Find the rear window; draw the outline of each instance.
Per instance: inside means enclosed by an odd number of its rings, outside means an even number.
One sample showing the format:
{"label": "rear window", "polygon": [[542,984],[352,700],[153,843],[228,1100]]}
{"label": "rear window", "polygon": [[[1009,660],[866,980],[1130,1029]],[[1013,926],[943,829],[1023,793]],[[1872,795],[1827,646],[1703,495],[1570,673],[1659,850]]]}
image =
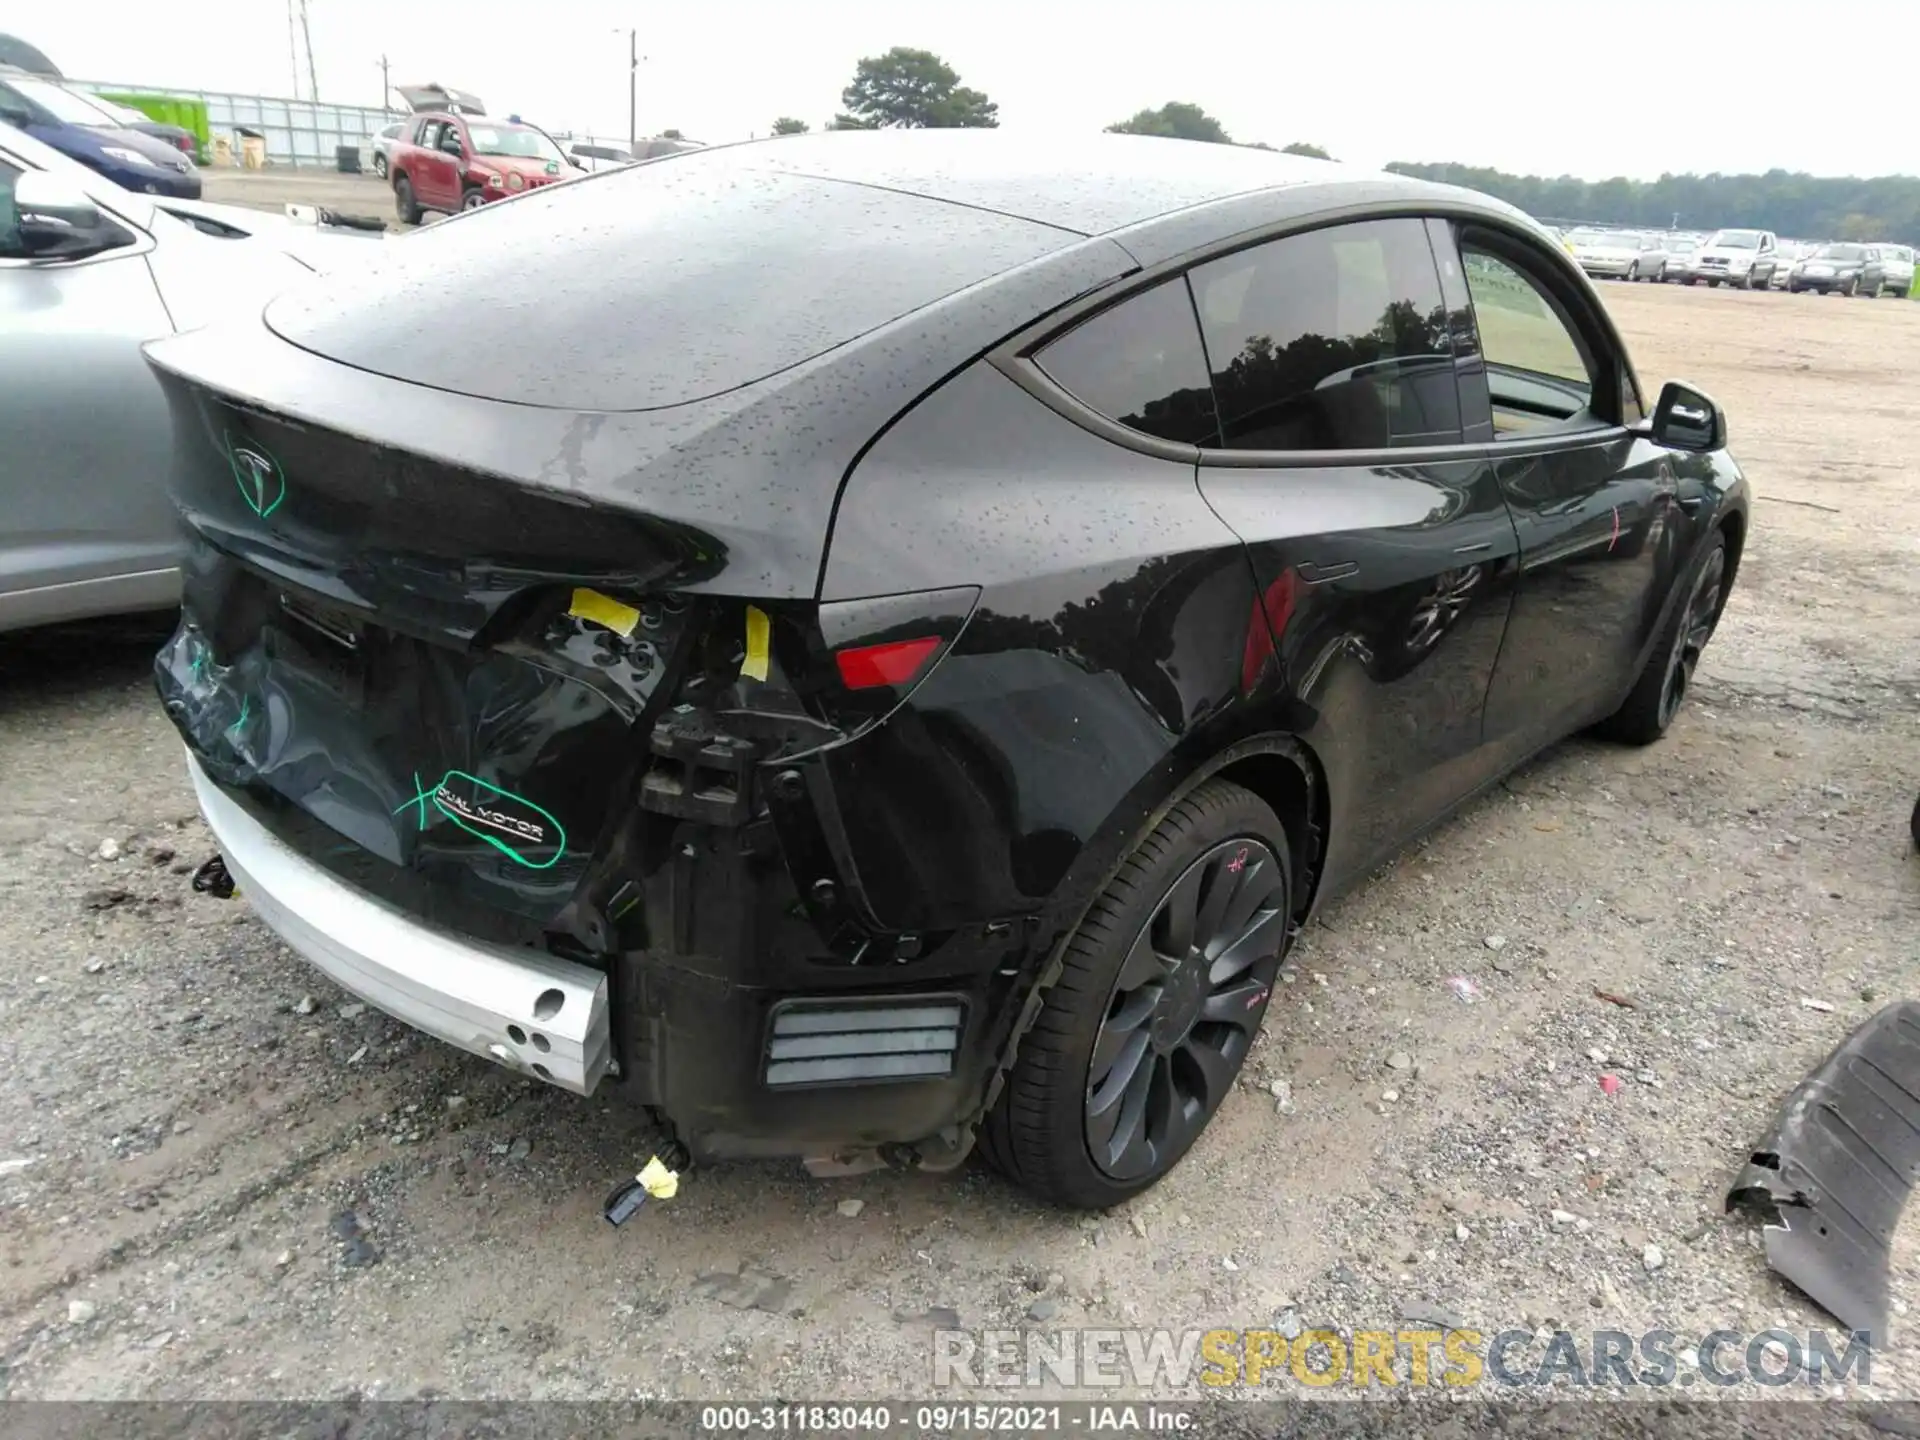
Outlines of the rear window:
{"label": "rear window", "polygon": [[290,342],[355,367],[436,388],[534,406],[619,411],[654,409],[710,397],[785,370],[954,292],[1079,240],[1076,234],[1011,217],[865,186],[748,170],[719,150],[604,173],[488,206],[388,243],[378,266],[342,285],[293,292],[267,307],[266,323]]}

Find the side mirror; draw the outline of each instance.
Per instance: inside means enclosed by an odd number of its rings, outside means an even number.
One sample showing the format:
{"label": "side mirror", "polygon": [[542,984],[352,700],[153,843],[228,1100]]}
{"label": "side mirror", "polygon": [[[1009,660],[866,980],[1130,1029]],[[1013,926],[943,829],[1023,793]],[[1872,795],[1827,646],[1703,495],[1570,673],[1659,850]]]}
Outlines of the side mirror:
{"label": "side mirror", "polygon": [[15,127],[24,129],[33,123],[33,118],[30,112],[21,107],[0,105],[0,121]]}
{"label": "side mirror", "polygon": [[1648,433],[1656,443],[1671,449],[1692,452],[1712,452],[1724,449],[1727,444],[1727,425],[1724,413],[1713,399],[1701,391],[1682,382],[1670,381],[1663,386],[1655,406]]}
{"label": "side mirror", "polygon": [[68,259],[96,253],[121,243],[119,228],[103,215],[93,200],[82,189],[63,177],[38,171],[21,172],[15,183],[13,200],[17,216],[17,229],[23,249],[38,257]]}

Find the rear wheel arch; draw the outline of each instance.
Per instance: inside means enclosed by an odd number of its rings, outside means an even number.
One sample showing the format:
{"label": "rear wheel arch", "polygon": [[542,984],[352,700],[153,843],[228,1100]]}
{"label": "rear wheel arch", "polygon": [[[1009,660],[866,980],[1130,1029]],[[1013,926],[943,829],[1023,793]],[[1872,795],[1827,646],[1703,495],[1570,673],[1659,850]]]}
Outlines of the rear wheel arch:
{"label": "rear wheel arch", "polygon": [[1090,911],[1131,856],[1181,801],[1215,778],[1244,787],[1272,809],[1286,833],[1292,866],[1293,931],[1310,913],[1320,885],[1330,818],[1325,770],[1311,748],[1291,733],[1271,732],[1247,737],[1223,747],[1187,770],[1180,780],[1119,833],[1116,850],[1103,851],[1098,873],[1068,876],[1061,887],[1085,894],[1070,924],[1063,927],[1025,999],[986,1085],[980,1107],[966,1122],[976,1130],[995,1104],[1027,1034],[1039,1016],[1047,990],[1059,979],[1067,947]]}
{"label": "rear wheel arch", "polygon": [[1725,537],[1726,545],[1726,588],[1730,592],[1738,574],[1747,528],[1747,517],[1744,511],[1732,509],[1720,523],[1719,528]]}

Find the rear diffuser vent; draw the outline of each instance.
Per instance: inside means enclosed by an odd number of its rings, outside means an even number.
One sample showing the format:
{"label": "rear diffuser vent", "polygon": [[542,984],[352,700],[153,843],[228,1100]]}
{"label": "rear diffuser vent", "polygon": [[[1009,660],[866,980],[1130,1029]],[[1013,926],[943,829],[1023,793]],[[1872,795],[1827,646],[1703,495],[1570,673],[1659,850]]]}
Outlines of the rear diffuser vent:
{"label": "rear diffuser vent", "polygon": [[765,1079],[769,1088],[798,1088],[853,1083],[878,1083],[943,1078],[951,1074],[965,1015],[962,1002],[947,996],[907,997],[882,1003],[829,1000],[784,1002],[775,1008],[767,1051]]}

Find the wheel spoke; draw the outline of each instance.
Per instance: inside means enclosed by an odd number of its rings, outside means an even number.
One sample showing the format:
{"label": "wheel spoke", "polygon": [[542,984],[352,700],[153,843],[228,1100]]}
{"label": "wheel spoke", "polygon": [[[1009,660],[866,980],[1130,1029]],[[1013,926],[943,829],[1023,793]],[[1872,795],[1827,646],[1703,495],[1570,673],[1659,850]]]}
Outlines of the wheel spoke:
{"label": "wheel spoke", "polygon": [[1128,1086],[1136,1077],[1151,1049],[1149,1036],[1142,1030],[1136,1030],[1123,1036],[1121,1045],[1105,1071],[1097,1075],[1088,1103],[1089,1119],[1117,1110],[1118,1103]]}
{"label": "wheel spoke", "polygon": [[1251,845],[1240,850],[1233,861],[1215,863],[1207,867],[1208,880],[1203,901],[1196,917],[1193,943],[1208,954],[1224,939],[1223,928],[1230,906],[1247,877],[1247,869],[1253,862]]}
{"label": "wheel spoke", "polygon": [[[1151,1151],[1148,1143],[1146,1119],[1147,1103],[1153,1086],[1157,1062],[1136,1063],[1124,1086],[1117,1091],[1111,1110],[1113,1120],[1103,1146],[1109,1167],[1117,1173],[1135,1173],[1151,1164]],[[1143,1043],[1140,1054],[1144,1057],[1147,1053]],[[1090,1128],[1097,1117],[1089,1116]]]}
{"label": "wheel spoke", "polygon": [[1139,1027],[1152,1016],[1157,994],[1151,989],[1144,988],[1127,997],[1120,1007],[1104,1024],[1097,1038],[1089,1068],[1092,1083],[1097,1087],[1112,1068],[1130,1039],[1139,1032]]}
{"label": "wheel spoke", "polygon": [[1183,1134],[1188,1125],[1187,1107],[1176,1083],[1171,1056],[1157,1056],[1153,1068],[1148,1100],[1146,1133],[1156,1155]]}
{"label": "wheel spoke", "polygon": [[1156,951],[1154,943],[1154,926],[1150,925],[1143,928],[1135,940],[1116,980],[1116,990],[1123,992],[1133,991],[1163,979],[1171,966],[1168,960]]}
{"label": "wheel spoke", "polygon": [[1178,881],[1162,905],[1152,929],[1159,930],[1164,926],[1157,948],[1176,962],[1187,955],[1195,943],[1198,908],[1207,866],[1195,865]]}
{"label": "wheel spoke", "polygon": [[1282,878],[1270,856],[1263,854],[1259,859],[1249,862],[1241,888],[1221,925],[1221,934],[1226,943],[1210,953],[1217,955],[1237,945],[1259,913],[1270,905],[1274,897],[1282,888]]}
{"label": "wheel spoke", "polygon": [[1218,990],[1208,998],[1201,1011],[1202,1021],[1226,1024],[1243,1031],[1253,1031],[1261,1014],[1260,1002],[1270,988],[1269,983],[1254,974]]}
{"label": "wheel spoke", "polygon": [[1277,955],[1286,931],[1286,915],[1276,908],[1260,911],[1236,940],[1215,958],[1210,968],[1209,983],[1216,987],[1234,979],[1262,959]]}
{"label": "wheel spoke", "polygon": [[1201,1093],[1198,1097],[1202,1111],[1218,1105],[1230,1088],[1235,1068],[1225,1054],[1202,1041],[1194,1040],[1182,1045],[1178,1052],[1199,1082]]}

